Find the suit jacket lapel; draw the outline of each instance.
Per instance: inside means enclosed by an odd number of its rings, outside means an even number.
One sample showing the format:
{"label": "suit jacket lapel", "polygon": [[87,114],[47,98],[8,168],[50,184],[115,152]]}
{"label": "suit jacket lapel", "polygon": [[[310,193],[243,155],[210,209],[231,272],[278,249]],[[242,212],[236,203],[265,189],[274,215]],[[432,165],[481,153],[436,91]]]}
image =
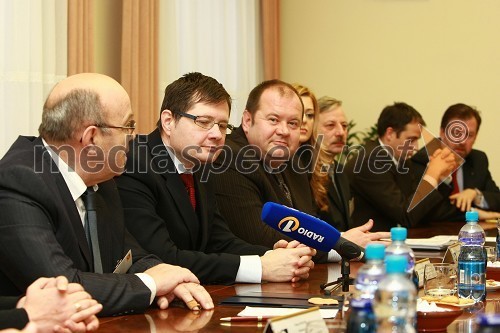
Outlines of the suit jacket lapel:
{"label": "suit jacket lapel", "polygon": [[179,214],[189,230],[192,244],[197,245],[197,241],[199,233],[199,228],[198,217],[192,207],[184,185],[176,169],[172,159],[170,157],[165,146],[162,141],[158,130],[156,130],[149,135],[149,140],[148,144],[153,158],[151,162],[151,166],[155,172],[161,176],[165,183],[166,188],[174,202]]}
{"label": "suit jacket lapel", "polygon": [[[106,269],[110,267],[114,267],[116,263],[113,263],[112,252],[112,243],[108,241],[104,241],[108,238],[104,236],[106,232],[114,232],[113,230],[109,230],[106,225],[111,217],[112,212],[108,210],[103,198],[97,190],[95,198],[95,203],[97,218],[97,223],[98,235],[99,247],[101,256],[102,266],[105,273]],[[129,251],[126,248],[125,251]]]}
{"label": "suit jacket lapel", "polygon": [[[53,193],[62,202],[66,209],[63,211],[68,214],[68,219],[71,224],[77,239],[80,250],[88,265],[92,267],[93,264],[90,250],[86,238],[81,218],[75,203],[73,200],[63,176],[58,172],[56,176],[53,174],[50,175],[51,179],[55,179],[55,183],[57,187]],[[58,170],[57,166],[45,149],[44,148],[42,157],[45,165],[45,170]],[[42,141],[40,140],[39,144],[43,145]]]}

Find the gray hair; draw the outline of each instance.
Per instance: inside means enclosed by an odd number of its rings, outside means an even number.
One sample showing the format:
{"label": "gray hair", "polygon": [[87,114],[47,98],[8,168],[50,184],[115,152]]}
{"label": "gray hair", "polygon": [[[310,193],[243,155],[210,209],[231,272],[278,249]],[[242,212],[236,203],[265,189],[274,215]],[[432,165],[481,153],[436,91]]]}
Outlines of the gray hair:
{"label": "gray hair", "polygon": [[335,106],[337,107],[342,105],[342,101],[336,99],[328,96],[322,96],[318,101],[318,107],[320,112],[322,112],[328,110],[332,107]]}
{"label": "gray hair", "polygon": [[39,133],[42,138],[57,142],[64,142],[74,137],[74,133],[85,126],[94,125],[104,125],[103,112],[103,108],[99,96],[96,91],[81,89],[74,89],[63,97],[55,100],[49,97],[45,103],[43,108],[42,121],[39,127]]}

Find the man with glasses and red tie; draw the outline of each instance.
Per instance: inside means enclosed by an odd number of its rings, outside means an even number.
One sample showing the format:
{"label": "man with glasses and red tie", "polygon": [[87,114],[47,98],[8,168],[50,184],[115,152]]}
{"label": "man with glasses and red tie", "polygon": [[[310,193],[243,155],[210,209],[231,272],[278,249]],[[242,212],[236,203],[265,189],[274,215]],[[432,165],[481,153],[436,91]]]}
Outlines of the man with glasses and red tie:
{"label": "man with glasses and red tie", "polygon": [[166,87],[157,129],[148,135],[138,135],[131,144],[125,173],[116,179],[123,204],[127,228],[145,249],[155,254],[168,263],[181,265],[188,268],[196,274],[202,283],[227,283],[238,282],[259,283],[263,281],[297,281],[308,276],[309,271],[314,265],[310,258],[315,254],[315,250],[293,243],[284,248],[285,242],[275,244],[275,249],[250,244],[238,238],[232,233],[219,213],[212,188],[202,179],[204,166],[215,160],[224,144],[227,131],[233,127],[228,124],[231,104],[231,98],[222,85],[214,79],[199,73],[188,73]]}

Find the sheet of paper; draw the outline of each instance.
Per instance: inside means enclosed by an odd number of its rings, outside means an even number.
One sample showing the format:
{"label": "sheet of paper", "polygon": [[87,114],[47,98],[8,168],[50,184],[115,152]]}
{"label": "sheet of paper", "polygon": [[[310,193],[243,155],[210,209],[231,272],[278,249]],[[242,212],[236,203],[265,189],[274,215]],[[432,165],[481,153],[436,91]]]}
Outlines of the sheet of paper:
{"label": "sheet of paper", "polygon": [[451,235],[441,235],[428,238],[410,238],[406,240],[406,244],[408,244],[411,248],[418,249],[435,249],[437,250],[444,249],[455,241]]}
{"label": "sheet of paper", "polygon": [[[238,316],[281,316],[290,314],[301,311],[305,309],[295,308],[288,308],[258,307],[254,307],[246,306],[245,309],[238,313]],[[320,309],[320,312],[323,319],[329,319],[333,318],[337,315],[338,309]]]}

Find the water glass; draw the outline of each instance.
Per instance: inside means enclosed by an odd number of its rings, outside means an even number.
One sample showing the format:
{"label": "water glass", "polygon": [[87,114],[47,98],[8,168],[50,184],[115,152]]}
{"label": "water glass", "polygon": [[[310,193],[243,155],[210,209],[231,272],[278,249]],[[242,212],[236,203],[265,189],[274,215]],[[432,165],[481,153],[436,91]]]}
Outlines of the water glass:
{"label": "water glass", "polygon": [[454,295],[456,292],[456,285],[457,279],[456,266],[452,264],[448,263],[434,263],[432,264],[427,264],[424,268],[424,294],[430,296],[435,297],[440,299],[444,297]]}
{"label": "water glass", "polygon": [[492,246],[484,246],[485,251],[487,256],[487,261],[490,262],[495,262],[497,257],[497,255],[496,251],[497,251],[496,247]]}

